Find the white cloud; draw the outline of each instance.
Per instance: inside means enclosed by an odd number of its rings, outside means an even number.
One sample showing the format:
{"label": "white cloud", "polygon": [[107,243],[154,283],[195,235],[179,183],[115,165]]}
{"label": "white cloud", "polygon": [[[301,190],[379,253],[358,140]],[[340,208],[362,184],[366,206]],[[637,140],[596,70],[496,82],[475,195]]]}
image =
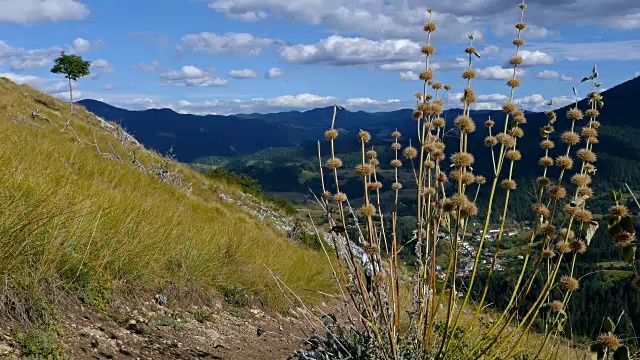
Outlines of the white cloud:
{"label": "white cloud", "polygon": [[525,50],[521,50],[518,55],[523,58],[523,62],[522,66],[531,66],[546,65],[550,65],[556,61],[553,57],[546,53],[538,50],[532,51]]}
{"label": "white cloud", "polygon": [[220,53],[233,53],[249,55],[258,55],[265,47],[283,44],[282,41],[268,38],[258,38],[251,34],[247,33],[227,33],[220,35],[210,32],[203,32],[201,33],[185,35],[177,47],[177,51],[190,52],[204,52],[213,54]]}
{"label": "white cloud", "polygon": [[80,20],[86,18],[89,14],[89,10],[86,5],[80,1],[72,0],[0,0],[0,22],[4,22],[24,24],[28,23],[48,21],[52,22],[66,20]]}
{"label": "white cloud", "polygon": [[92,75],[93,79],[100,77],[104,75],[109,74],[114,72],[114,69],[108,61],[104,59],[99,59],[92,61],[91,65]]}
{"label": "white cloud", "polygon": [[21,85],[25,84],[34,85],[38,84],[41,80],[39,77],[30,75],[23,75],[12,73],[0,73],[0,77],[3,77],[8,79],[16,83],[17,84]]}
{"label": "white cloud", "polygon": [[574,79],[573,77],[569,76],[563,74],[563,75],[560,76],[560,80],[563,81],[573,81]]}
{"label": "white cloud", "polygon": [[492,45],[488,45],[482,50],[480,52],[481,55],[489,56],[490,57],[499,55],[501,53],[501,49],[497,46]]}
{"label": "white cloud", "polygon": [[161,79],[170,84],[177,85],[184,85],[190,87],[209,87],[226,86],[228,82],[228,79],[218,78],[213,78],[210,72],[203,70],[191,65],[183,66],[181,70],[177,71],[175,70],[164,72],[160,74]]}
{"label": "white cloud", "polygon": [[307,64],[314,63],[336,65],[352,65],[376,63],[385,63],[399,61],[404,61],[418,57],[420,53],[420,45],[412,41],[406,39],[394,40],[382,40],[376,41],[358,37],[350,38],[335,35],[321,40],[317,44],[305,45],[300,44],[283,47],[280,52],[281,56],[288,62],[293,63]]}
{"label": "white cloud", "polygon": [[393,71],[420,71],[425,69],[426,65],[424,62],[418,61],[405,61],[403,62],[398,62],[383,64],[378,67],[382,70]]}
{"label": "white cloud", "polygon": [[635,77],[640,77],[640,71],[635,73]]}
{"label": "white cloud", "polygon": [[29,50],[14,47],[3,41],[0,41],[0,62],[7,61],[10,65],[10,69],[14,71],[31,70],[46,67],[52,65],[54,58],[58,56],[63,49],[60,47],[52,47],[40,49],[33,49]]}
{"label": "white cloud", "polygon": [[84,53],[89,51],[91,47],[91,43],[87,40],[79,37],[80,38],[76,38],[73,42],[73,45],[76,53]]}
{"label": "white cloud", "polygon": [[154,72],[161,71],[162,68],[159,61],[157,60],[153,60],[150,64],[144,63],[137,64],[133,66],[133,70],[143,72]]}
{"label": "white cloud", "polygon": [[282,77],[286,75],[285,72],[278,68],[274,68],[276,67],[269,69],[265,76],[266,78],[270,79]]}
{"label": "white cloud", "polygon": [[[504,68],[500,66],[491,66],[486,68],[476,70],[479,77],[483,79],[498,80],[506,80],[512,78],[514,72],[513,68]],[[517,76],[521,76],[525,74],[524,70],[518,69],[517,72]]]}
{"label": "white cloud", "polygon": [[228,73],[229,78],[230,77],[236,79],[252,79],[257,77],[257,74],[255,70],[249,69],[234,70],[236,69],[232,70]]}
{"label": "white cloud", "polygon": [[419,74],[412,71],[403,71],[399,73],[401,81],[402,80],[412,81],[419,80]]}
{"label": "white cloud", "polygon": [[591,61],[596,60],[609,60],[632,61],[640,60],[640,40],[624,40],[620,41],[593,42],[585,43],[574,43],[552,42],[531,44],[532,46],[543,51],[554,55],[559,58],[572,61],[585,60]]}
{"label": "white cloud", "polygon": [[543,71],[538,73],[537,78],[549,80],[547,79],[557,79],[561,76],[559,72],[549,70],[545,70]]}

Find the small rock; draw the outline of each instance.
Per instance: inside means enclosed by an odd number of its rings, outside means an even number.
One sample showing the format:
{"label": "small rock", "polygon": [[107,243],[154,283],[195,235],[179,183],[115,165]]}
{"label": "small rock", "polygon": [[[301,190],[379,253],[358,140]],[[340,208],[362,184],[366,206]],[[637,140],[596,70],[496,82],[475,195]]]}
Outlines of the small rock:
{"label": "small rock", "polygon": [[0,344],[0,356],[6,356],[12,353],[13,352],[13,348],[5,344]]}
{"label": "small rock", "polygon": [[166,305],[168,300],[166,295],[162,294],[158,294],[156,295],[155,296],[155,300],[158,305],[164,306]]}

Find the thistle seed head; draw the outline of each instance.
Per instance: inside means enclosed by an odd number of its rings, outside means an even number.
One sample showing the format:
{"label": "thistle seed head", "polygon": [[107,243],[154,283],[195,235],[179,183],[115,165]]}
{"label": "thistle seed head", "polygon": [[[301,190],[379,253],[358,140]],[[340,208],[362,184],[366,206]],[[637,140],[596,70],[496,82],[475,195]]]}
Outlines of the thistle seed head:
{"label": "thistle seed head", "polygon": [[397,131],[393,131],[391,135],[392,137],[397,139],[397,138],[401,137],[401,133]]}
{"label": "thistle seed head", "polygon": [[376,213],[376,208],[372,204],[368,204],[360,208],[360,215],[364,217],[371,217],[375,215]]}
{"label": "thistle seed head", "polygon": [[521,39],[514,39],[512,43],[517,46],[521,46],[525,44],[525,40]]}
{"label": "thistle seed head", "polygon": [[532,205],[532,208],[537,214],[546,218],[549,218],[551,215],[551,211],[544,205],[540,203],[535,203],[537,204]]}
{"label": "thistle seed head", "polygon": [[329,129],[331,130],[327,130],[324,135],[327,140],[335,140],[338,136],[338,132],[334,129]]}
{"label": "thistle seed head", "polygon": [[402,184],[398,182],[394,182],[391,187],[393,188],[391,189],[398,191],[396,190],[401,190],[402,188]]}
{"label": "thistle seed head", "polygon": [[435,54],[435,50],[436,50],[434,46],[430,45],[423,45],[421,49],[422,53],[430,56],[434,54]]}
{"label": "thistle seed head", "polygon": [[511,103],[507,103],[502,106],[502,109],[505,113],[510,114],[514,113],[517,109],[516,105],[515,104],[510,102]]}
{"label": "thistle seed head", "polygon": [[585,148],[578,150],[576,154],[578,158],[588,163],[592,163],[597,161],[597,157],[594,152]]}
{"label": "thistle seed head", "polygon": [[568,119],[573,120],[582,120],[584,117],[583,112],[580,110],[576,108],[571,108],[573,109],[568,110],[566,115]]}
{"label": "thistle seed head", "polygon": [[570,244],[572,250],[577,253],[580,254],[584,254],[587,250],[587,246],[585,242],[581,240],[572,240]]}
{"label": "thistle seed head", "polygon": [[323,200],[327,200],[331,199],[332,196],[330,192],[328,191],[324,191],[322,195],[322,197],[325,199]]}
{"label": "thistle seed head", "polygon": [[467,152],[457,152],[452,155],[451,158],[452,163],[453,163],[460,167],[466,167],[471,166],[474,162],[475,161],[473,155]]}
{"label": "thistle seed head", "polygon": [[463,115],[461,115],[456,118],[454,122],[456,126],[461,132],[468,133],[472,133],[474,132],[476,128],[475,123],[471,118],[471,117]]}
{"label": "thistle seed head", "polygon": [[499,143],[500,143],[506,147],[507,149],[515,147],[516,143],[516,141],[514,137],[503,132],[497,134],[496,137]]}
{"label": "thistle seed head", "polygon": [[[547,186],[550,184],[550,179],[546,177],[538,177],[536,180],[537,184],[542,187],[546,187]],[[553,162],[552,159],[551,162]],[[549,159],[551,159],[550,157]]]}
{"label": "thistle seed head", "polygon": [[462,74],[462,78],[465,79],[475,79],[476,77],[476,72],[472,69],[466,69]]}
{"label": "thistle seed head", "polygon": [[484,141],[485,146],[490,147],[497,145],[498,141],[498,139],[494,136],[487,136]]}
{"label": "thistle seed head", "polygon": [[578,290],[579,288],[579,284],[578,280],[572,277],[568,276],[562,276],[560,280],[560,286],[563,290],[572,292]]}
{"label": "thistle seed head", "polygon": [[594,118],[599,116],[600,114],[600,112],[596,109],[588,109],[585,113],[587,117]]}
{"label": "thistle seed head", "polygon": [[559,185],[552,185],[554,186],[549,187],[549,192],[550,196],[557,199],[561,199],[566,197],[567,196],[567,192],[565,188]]}
{"label": "thistle seed head", "polygon": [[528,123],[527,122],[527,120],[523,113],[518,115],[514,116],[514,121],[518,124],[520,125]]}
{"label": "thistle seed head", "polygon": [[587,144],[597,144],[599,143],[599,139],[596,137],[590,137],[586,139]]}
{"label": "thistle seed head", "polygon": [[438,127],[443,127],[445,124],[445,119],[441,117],[437,117],[439,118],[435,118],[432,123],[433,123],[433,126]]}
{"label": "thistle seed head", "polygon": [[436,82],[432,85],[432,89],[437,90],[442,89],[444,85],[440,82]]}
{"label": "thistle seed head", "polygon": [[465,49],[465,53],[470,54],[470,55],[476,53],[477,51],[477,49],[471,46]]}
{"label": "thistle seed head", "polygon": [[627,207],[623,205],[614,205],[608,210],[611,215],[624,217],[630,215],[630,211],[629,211],[628,207]]}
{"label": "thistle seed head", "polygon": [[521,82],[520,80],[516,78],[517,79],[510,79],[507,81],[507,85],[512,88],[516,88],[521,86]]}
{"label": "thistle seed head", "polygon": [[581,132],[581,135],[586,138],[595,137],[599,136],[598,135],[598,131],[594,128],[590,127],[584,127]]}
{"label": "thistle seed head", "polygon": [[375,167],[379,165],[379,161],[375,158],[374,158],[370,160],[370,164]]}
{"label": "thistle seed head", "polygon": [[613,236],[613,242],[615,245],[623,247],[624,246],[632,244],[635,240],[635,235],[625,231],[623,231]]}
{"label": "thistle seed head", "polygon": [[436,31],[437,26],[436,25],[436,24],[432,22],[429,22],[425,24],[423,28],[425,32],[432,32]]}
{"label": "thistle seed head", "polygon": [[558,156],[555,161],[556,165],[557,166],[563,169],[571,169],[573,166],[573,160],[570,156],[566,156],[564,155],[562,156]]}
{"label": "thistle seed head", "polygon": [[426,187],[424,190],[424,195],[427,196],[432,196],[436,194],[436,189],[433,187]]}
{"label": "thistle seed head", "polygon": [[402,166],[402,162],[400,160],[396,159],[395,159],[391,161],[390,166],[394,168],[398,168]]}
{"label": "thistle seed head", "polygon": [[610,349],[614,349],[619,347],[620,346],[620,342],[619,338],[615,335],[614,334],[602,333],[597,338],[597,343],[601,344],[607,348]]}
{"label": "thistle seed head", "polygon": [[485,184],[487,180],[486,177],[482,176],[483,175],[479,175],[475,177],[475,183],[479,185],[481,185]]}
{"label": "thistle seed head", "polygon": [[577,195],[581,197],[583,197],[592,198],[594,194],[593,190],[590,187],[586,186],[579,186],[577,189]]}
{"label": "thistle seed head", "polygon": [[601,123],[599,121],[595,120],[591,120],[588,124],[591,128],[598,129],[601,125]]}
{"label": "thistle seed head", "polygon": [[495,121],[494,121],[490,119],[486,121],[485,122],[485,126],[489,128],[493,127],[495,125]]}
{"label": "thistle seed head", "polygon": [[448,179],[445,173],[443,172],[441,172],[437,175],[436,180],[437,182],[443,184],[448,182]]}
{"label": "thistle seed head", "polygon": [[427,81],[432,80],[433,78],[433,71],[431,70],[424,70],[419,76],[420,80]]}
{"label": "thistle seed head", "polygon": [[521,155],[520,151],[516,150],[508,150],[505,155],[507,159],[511,160],[512,161],[517,161],[522,159],[522,155]]}
{"label": "thistle seed head", "polygon": [[592,181],[591,176],[587,174],[576,174],[572,176],[571,181],[573,184],[579,187],[581,186],[585,186],[589,185]]}
{"label": "thistle seed head", "polygon": [[475,92],[472,87],[468,87],[464,89],[463,95],[461,99],[462,103],[471,104],[475,103],[476,101],[476,97]]}
{"label": "thistle seed head", "polygon": [[575,220],[579,222],[586,223],[590,222],[593,218],[592,214],[589,210],[581,208],[579,208],[574,211],[573,215]]}
{"label": "thistle seed head", "polygon": [[515,24],[515,28],[519,30],[524,30],[526,28],[526,24],[524,22],[520,22]]}
{"label": "thistle seed head", "polygon": [[355,171],[358,176],[363,177],[369,176],[373,174],[374,172],[374,167],[369,164],[361,164],[356,167]]}
{"label": "thistle seed head", "polygon": [[418,110],[414,111],[412,116],[414,120],[419,120],[423,118],[423,112]]}
{"label": "thistle seed head", "polygon": [[523,58],[520,56],[514,56],[510,59],[509,63],[512,65],[521,65],[523,62]]}
{"label": "thistle seed head", "polygon": [[522,128],[518,127],[515,127],[510,130],[510,135],[511,135],[516,138],[521,138],[524,136],[524,132]]}
{"label": "thistle seed head", "polygon": [[358,136],[361,142],[367,143],[368,142],[371,140],[371,135],[369,132],[362,130],[360,130]]}
{"label": "thistle seed head", "polygon": [[384,186],[383,185],[381,182],[377,181],[378,182],[369,183],[367,184],[367,188],[371,191],[375,191],[380,189]]}
{"label": "thistle seed head", "polygon": [[572,251],[571,248],[570,243],[566,241],[561,241],[556,244],[556,248],[560,254],[566,254],[571,252]]}
{"label": "thistle seed head", "polygon": [[372,159],[377,157],[377,152],[373,150],[368,150],[370,151],[367,151],[366,155],[370,158]]}
{"label": "thistle seed head", "polygon": [[555,252],[553,250],[549,249],[544,249],[542,252],[542,257],[546,259],[550,259],[554,257],[555,256]]}
{"label": "thistle seed head", "polygon": [[551,307],[552,311],[557,313],[563,310],[564,310],[564,306],[563,302],[557,300],[552,302]]}
{"label": "thistle seed head", "polygon": [[464,172],[461,177],[461,181],[463,184],[468,186],[469,185],[475,182],[475,176],[470,172]]}
{"label": "thistle seed head", "polygon": [[414,159],[417,157],[418,153],[417,149],[415,147],[411,146],[407,146],[404,150],[403,153],[404,157],[408,159]]}
{"label": "thistle seed head", "polygon": [[561,134],[561,139],[564,143],[572,146],[578,144],[580,141],[580,137],[577,133],[570,131],[568,131]]}
{"label": "thistle seed head", "polygon": [[394,150],[400,150],[401,148],[401,144],[399,143],[392,143],[391,148]]}
{"label": "thistle seed head", "polygon": [[330,169],[337,169],[342,167],[343,165],[343,163],[341,159],[337,158],[333,158],[328,160],[327,161],[325,165],[325,166]]}
{"label": "thistle seed head", "polygon": [[540,225],[539,231],[540,229],[540,233],[550,238],[552,238],[555,234],[555,227],[551,224],[545,224],[541,226]]}
{"label": "thistle seed head", "polygon": [[336,193],[333,197],[333,201],[337,203],[341,203],[347,200],[347,197],[345,193],[339,192],[340,193]]}
{"label": "thistle seed head", "polygon": [[503,179],[501,183],[501,187],[506,190],[515,190],[517,186],[516,182],[514,180],[510,179]]}
{"label": "thistle seed head", "polygon": [[435,163],[431,160],[426,160],[424,163],[424,167],[428,169],[432,169],[435,168]]}

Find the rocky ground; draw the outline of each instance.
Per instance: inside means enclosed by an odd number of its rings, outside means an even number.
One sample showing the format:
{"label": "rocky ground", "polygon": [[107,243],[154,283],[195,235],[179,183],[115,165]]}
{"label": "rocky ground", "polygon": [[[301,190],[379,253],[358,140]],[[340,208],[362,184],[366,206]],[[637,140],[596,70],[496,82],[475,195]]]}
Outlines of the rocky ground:
{"label": "rocky ground", "polygon": [[111,304],[105,312],[73,300],[58,311],[54,339],[39,335],[25,340],[19,331],[29,328],[22,324],[0,322],[0,359],[40,358],[33,353],[46,353],[57,337],[60,358],[83,359],[287,359],[293,350],[300,348],[304,338],[309,334],[310,325],[305,319],[305,310],[299,308],[280,314],[249,306],[242,308],[231,307],[223,301],[215,301],[209,306],[190,306],[186,308],[166,306],[156,298],[140,302],[118,302]]}

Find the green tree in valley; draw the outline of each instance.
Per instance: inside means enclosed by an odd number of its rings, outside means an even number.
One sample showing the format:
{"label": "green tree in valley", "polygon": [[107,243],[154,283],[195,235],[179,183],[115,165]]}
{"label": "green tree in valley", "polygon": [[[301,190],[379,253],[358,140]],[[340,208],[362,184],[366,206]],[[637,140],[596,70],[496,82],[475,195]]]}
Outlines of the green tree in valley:
{"label": "green tree in valley", "polygon": [[66,125],[62,130],[63,132],[70,124],[71,118],[73,115],[73,102],[72,85],[71,81],[77,81],[79,78],[90,75],[90,68],[91,62],[83,60],[79,55],[68,55],[62,52],[60,56],[54,60],[55,64],[51,70],[52,73],[57,74],[64,74],[67,79],[69,84],[70,102],[71,115]]}

